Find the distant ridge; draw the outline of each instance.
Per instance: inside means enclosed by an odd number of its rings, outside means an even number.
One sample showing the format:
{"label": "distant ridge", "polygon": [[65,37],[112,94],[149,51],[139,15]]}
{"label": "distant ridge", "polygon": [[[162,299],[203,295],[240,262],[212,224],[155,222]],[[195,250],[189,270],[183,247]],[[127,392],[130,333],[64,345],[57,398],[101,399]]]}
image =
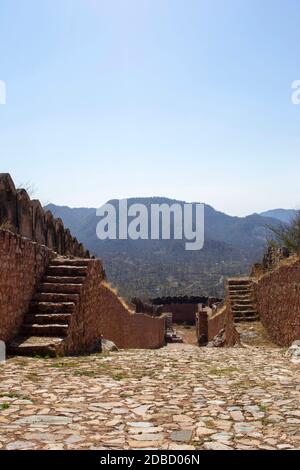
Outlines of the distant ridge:
{"label": "distant ridge", "polygon": [[[184,241],[178,240],[140,240],[136,241],[128,240],[111,240],[99,241],[96,236],[96,227],[99,219],[96,215],[96,209],[88,208],[72,208],[50,204],[46,208],[51,210],[56,217],[60,217],[72,231],[92,252],[103,260],[108,278],[119,290],[122,295],[128,298],[133,296],[150,297],[159,297],[171,295],[206,295],[221,296],[223,292],[225,279],[228,276],[248,274],[251,265],[260,259],[265,248],[268,235],[267,225],[278,224],[278,219],[274,219],[257,214],[253,214],[246,217],[233,217],[218,211],[209,205],[205,205],[205,242],[204,249],[200,251],[189,252],[184,250]],[[170,204],[175,203],[184,204],[184,202],[161,197],[135,198],[128,199],[128,204],[137,203],[145,204],[148,208],[151,204]],[[108,201],[115,205],[118,204],[118,200]]]}
{"label": "distant ridge", "polygon": [[298,210],[290,209],[273,209],[275,210],[271,210],[263,212],[260,215],[264,217],[270,217],[274,219],[277,219],[284,223],[289,223],[296,214]]}

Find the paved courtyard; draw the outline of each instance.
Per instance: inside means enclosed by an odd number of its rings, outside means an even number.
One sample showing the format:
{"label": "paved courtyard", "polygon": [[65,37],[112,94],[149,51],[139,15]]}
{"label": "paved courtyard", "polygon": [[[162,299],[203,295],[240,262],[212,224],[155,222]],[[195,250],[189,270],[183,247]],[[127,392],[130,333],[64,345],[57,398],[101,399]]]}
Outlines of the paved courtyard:
{"label": "paved courtyard", "polygon": [[126,351],[75,358],[49,359],[16,357],[8,360],[5,365],[0,365],[0,449],[197,449],[291,449],[300,448],[300,369],[284,356],[284,350],[269,346],[225,349],[201,348],[193,345],[183,344],[152,351]]}

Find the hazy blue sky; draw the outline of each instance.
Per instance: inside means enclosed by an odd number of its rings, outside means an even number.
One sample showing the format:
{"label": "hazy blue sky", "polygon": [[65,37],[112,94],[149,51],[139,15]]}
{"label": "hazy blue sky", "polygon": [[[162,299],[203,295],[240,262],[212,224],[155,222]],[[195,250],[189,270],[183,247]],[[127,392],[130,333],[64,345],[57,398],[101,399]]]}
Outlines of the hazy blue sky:
{"label": "hazy blue sky", "polygon": [[0,171],[11,173],[16,182],[33,182],[37,189],[35,196],[45,201],[74,206],[99,206],[110,198],[161,195],[192,201],[203,201],[231,214],[240,215],[277,207],[293,208],[299,205],[300,153],[300,107],[291,104],[291,82],[300,78],[299,39],[300,0],[7,0],[0,1],[0,80],[6,80],[8,104],[0,106]]}

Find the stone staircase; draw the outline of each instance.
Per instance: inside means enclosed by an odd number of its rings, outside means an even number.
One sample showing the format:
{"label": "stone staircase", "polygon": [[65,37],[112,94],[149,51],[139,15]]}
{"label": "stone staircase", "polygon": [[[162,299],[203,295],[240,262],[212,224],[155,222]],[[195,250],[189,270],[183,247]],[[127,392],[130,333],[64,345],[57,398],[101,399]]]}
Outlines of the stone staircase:
{"label": "stone staircase", "polygon": [[57,258],[51,262],[30,304],[29,309],[25,317],[18,337],[13,340],[9,346],[9,353],[18,355],[41,356],[47,355],[52,356],[63,354],[64,348],[64,343],[68,334],[70,322],[80,297],[81,290],[84,283],[87,271],[88,260],[82,259],[75,259]]}
{"label": "stone staircase", "polygon": [[229,297],[234,318],[234,322],[240,322],[245,321],[250,322],[259,320],[255,299],[252,279],[249,277],[242,278],[230,278],[228,281],[228,287]]}

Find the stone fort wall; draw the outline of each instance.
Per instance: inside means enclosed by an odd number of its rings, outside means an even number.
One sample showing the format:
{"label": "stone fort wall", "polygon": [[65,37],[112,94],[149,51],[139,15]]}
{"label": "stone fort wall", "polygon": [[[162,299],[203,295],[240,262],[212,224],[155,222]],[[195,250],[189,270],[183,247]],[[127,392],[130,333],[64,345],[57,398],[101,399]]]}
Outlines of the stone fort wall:
{"label": "stone fort wall", "polygon": [[[105,274],[100,260],[89,259],[86,277],[80,293],[80,299],[73,313],[68,333],[63,345],[62,354],[75,354],[94,350],[97,342],[102,336],[115,342],[119,348],[140,348],[145,349],[159,348],[165,344],[165,317],[156,318],[132,312],[124,302],[105,281]],[[0,340],[10,342],[18,333],[34,293],[38,285],[52,260],[57,257],[57,253],[45,246],[34,242],[11,232],[0,229]]]}
{"label": "stone fort wall", "polygon": [[120,298],[105,280],[102,265],[99,260],[90,260],[88,263],[88,269],[85,282],[80,295],[80,301],[72,315],[69,334],[67,340],[66,353],[76,353],[89,350],[101,336],[114,342],[118,348],[125,349],[153,349],[161,347],[165,344],[165,317],[160,317],[156,318],[143,314],[139,314],[132,312],[122,299]]}
{"label": "stone fort wall", "polygon": [[0,229],[0,339],[6,342],[11,340],[18,332],[36,287],[44,273],[46,268],[50,262],[56,255],[54,252],[45,246],[40,245],[18,235]]}
{"label": "stone fort wall", "polygon": [[123,348],[148,348],[153,349],[161,347],[165,344],[166,322],[165,316],[155,317],[142,313],[135,313],[131,311],[121,298],[117,296],[113,289],[107,283],[102,283],[100,289],[96,289],[97,297],[97,302],[101,305],[102,313],[100,319],[100,328],[104,337],[115,342],[118,347]]}
{"label": "stone fort wall", "polygon": [[[0,174],[0,339],[8,342],[17,335],[34,293],[52,259],[59,255],[70,257],[90,259],[90,254],[64,226],[61,219],[55,219],[50,211],[45,212],[38,200],[32,200],[24,189],[17,190],[9,174]],[[165,317],[154,318],[144,314],[135,314],[128,307],[104,281],[104,272],[100,260],[91,260],[88,264],[88,273],[80,295],[80,301],[72,318],[67,338],[64,343],[66,353],[75,353],[89,350],[101,335],[115,342],[119,348],[157,348],[165,343]]]}
{"label": "stone fort wall", "polygon": [[290,346],[293,341],[300,339],[300,262],[299,258],[284,261],[273,270],[258,278],[254,284],[256,292],[257,309],[261,321],[272,340],[281,346]]}
{"label": "stone fort wall", "polygon": [[27,192],[23,189],[17,190],[11,177],[9,174],[2,173],[0,176],[0,228],[6,228],[22,236],[30,239],[40,244],[48,247],[59,254],[78,257],[89,258],[90,254],[76,238],[72,236],[69,230],[65,229],[61,219],[56,219],[50,211],[44,211],[41,204],[38,200],[31,200]]}

